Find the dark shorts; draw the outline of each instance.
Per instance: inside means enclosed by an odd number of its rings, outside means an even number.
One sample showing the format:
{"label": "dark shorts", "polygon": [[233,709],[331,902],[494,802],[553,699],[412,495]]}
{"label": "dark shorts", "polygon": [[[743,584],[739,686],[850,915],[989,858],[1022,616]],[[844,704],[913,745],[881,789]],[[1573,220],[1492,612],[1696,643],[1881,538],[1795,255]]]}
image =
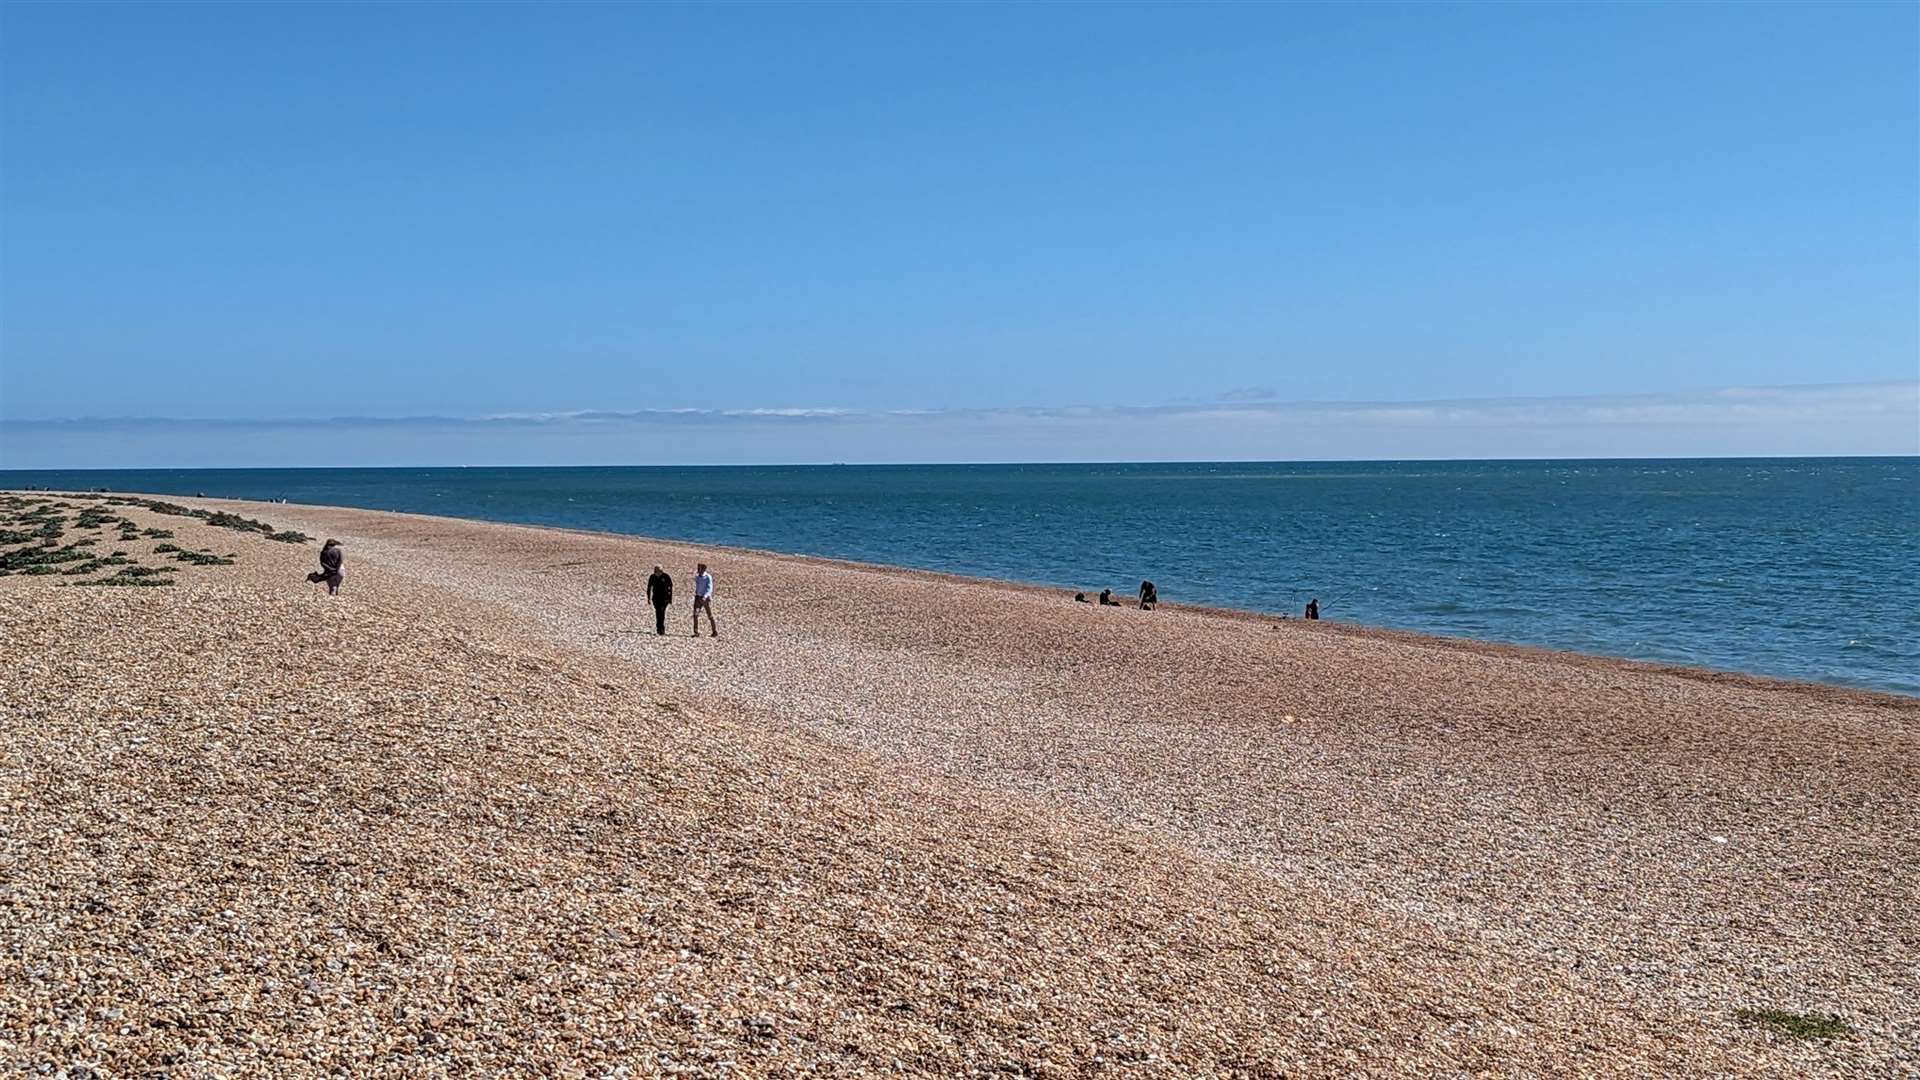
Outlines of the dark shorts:
{"label": "dark shorts", "polygon": [[693,608],[698,609],[710,606],[711,596],[696,596],[693,600]]}

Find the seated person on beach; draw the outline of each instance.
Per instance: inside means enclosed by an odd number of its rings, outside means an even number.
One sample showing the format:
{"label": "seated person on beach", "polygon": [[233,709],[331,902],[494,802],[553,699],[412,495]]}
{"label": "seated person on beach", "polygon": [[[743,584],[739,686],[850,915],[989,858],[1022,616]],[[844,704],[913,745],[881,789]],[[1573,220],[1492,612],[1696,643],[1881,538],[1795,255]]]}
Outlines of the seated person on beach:
{"label": "seated person on beach", "polygon": [[1157,605],[1157,587],[1152,581],[1146,580],[1141,583],[1139,594],[1140,609],[1151,610]]}
{"label": "seated person on beach", "polygon": [[1103,589],[1099,596],[1099,604],[1102,606],[1119,606],[1118,602],[1112,599],[1112,589]]}
{"label": "seated person on beach", "polygon": [[1088,601],[1084,592],[1076,592],[1074,595],[1074,601],[1082,603],[1087,603]]}

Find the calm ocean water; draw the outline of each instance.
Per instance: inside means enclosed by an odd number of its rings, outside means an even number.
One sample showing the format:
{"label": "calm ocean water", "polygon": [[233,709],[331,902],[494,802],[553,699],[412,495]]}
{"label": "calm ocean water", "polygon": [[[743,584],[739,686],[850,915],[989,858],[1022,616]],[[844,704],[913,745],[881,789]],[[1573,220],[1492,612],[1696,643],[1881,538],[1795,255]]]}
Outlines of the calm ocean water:
{"label": "calm ocean water", "polygon": [[1151,577],[1166,599],[1295,614],[1317,596],[1326,618],[1920,694],[1920,458],[1631,461],[909,466],[0,471],[0,485],[150,491],[341,505],[603,530],[845,558],[1126,594]]}

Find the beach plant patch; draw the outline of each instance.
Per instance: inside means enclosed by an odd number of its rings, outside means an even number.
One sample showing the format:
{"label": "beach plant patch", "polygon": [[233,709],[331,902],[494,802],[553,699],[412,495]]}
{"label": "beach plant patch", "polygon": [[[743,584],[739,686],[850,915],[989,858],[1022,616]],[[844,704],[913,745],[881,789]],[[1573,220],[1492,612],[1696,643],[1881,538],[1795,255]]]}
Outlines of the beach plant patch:
{"label": "beach plant patch", "polygon": [[280,531],[267,523],[225,511],[210,511],[191,508],[166,501],[125,496],[115,496],[107,500],[111,505],[138,506],[163,515],[195,518],[217,527],[261,534],[271,539],[294,543],[307,543],[311,538],[292,530]]}
{"label": "beach plant patch", "polygon": [[1769,1008],[1742,1008],[1735,1011],[1736,1018],[1750,1025],[1764,1027],[1784,1036],[1803,1041],[1828,1040],[1851,1035],[1854,1029],[1838,1014],[1799,1013]]}
{"label": "beach plant patch", "polygon": [[[74,509],[71,503],[0,495],[0,575],[79,577],[117,568],[117,572],[97,580],[61,581],[61,585],[162,586],[174,584],[176,567],[143,567],[121,547],[104,556],[87,549],[99,544],[99,537],[85,536],[61,546],[60,541],[70,520],[62,511]],[[158,512],[193,518],[214,526],[261,535],[281,542],[306,543],[312,538],[293,530],[276,531],[273,526],[231,513],[196,510],[166,502],[127,496],[84,495],[77,498],[95,500],[74,515],[70,524],[86,530],[115,529],[121,541],[160,540],[152,549],[155,555],[172,555],[176,561],[195,566],[233,565],[238,559],[234,553],[222,555],[207,547],[193,552],[168,541],[176,535],[171,529],[145,528],[106,509],[110,506],[138,506]]]}
{"label": "beach plant patch", "polygon": [[121,555],[113,555],[105,557],[92,558],[59,572],[71,576],[88,574],[107,567],[133,564],[133,560]]}
{"label": "beach plant patch", "polygon": [[120,587],[164,587],[173,585],[175,581],[171,578],[131,577],[115,576],[74,583],[81,586]]}
{"label": "beach plant patch", "polygon": [[90,554],[73,545],[61,547],[48,547],[43,543],[0,552],[0,573],[12,573],[35,574],[59,572],[59,564],[75,562],[90,558]]}
{"label": "beach plant patch", "polygon": [[108,525],[129,526],[133,524],[99,506],[91,506],[81,510],[74,519],[74,527],[82,529],[96,529]]}
{"label": "beach plant patch", "polygon": [[274,531],[271,525],[224,511],[219,511],[211,514],[205,519],[209,525],[241,531],[258,532],[264,534],[270,534]]}
{"label": "beach plant patch", "polygon": [[190,551],[183,551],[176,549],[175,558],[180,561],[195,565],[230,565],[236,562],[235,558]]}
{"label": "beach plant patch", "polygon": [[68,518],[60,510],[66,504],[50,503],[44,500],[28,500],[10,496],[0,508],[6,512],[0,516],[0,526],[10,526],[0,530],[0,544],[17,544],[37,542],[44,547],[51,547],[64,533]]}

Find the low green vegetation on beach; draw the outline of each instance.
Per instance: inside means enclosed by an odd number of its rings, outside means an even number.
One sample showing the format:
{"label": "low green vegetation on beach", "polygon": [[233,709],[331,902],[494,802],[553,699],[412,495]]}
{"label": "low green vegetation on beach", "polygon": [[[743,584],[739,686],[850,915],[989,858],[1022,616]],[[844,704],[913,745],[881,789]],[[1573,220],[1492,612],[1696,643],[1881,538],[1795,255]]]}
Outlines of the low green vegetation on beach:
{"label": "low green vegetation on beach", "polygon": [[154,576],[166,572],[157,568],[129,567],[110,577],[75,583],[82,586],[130,587],[160,587],[174,585],[174,579]]}
{"label": "low green vegetation on beach", "polygon": [[[176,562],[197,566],[233,565],[235,554],[220,555],[209,549],[191,551],[169,542],[177,535],[170,529],[148,527],[114,512],[113,507],[137,507],[161,514],[191,518],[216,527],[260,535],[281,543],[307,543],[312,537],[228,512],[199,510],[160,500],[97,493],[45,498],[12,494],[0,495],[0,575],[83,577],[105,570],[115,571],[101,578],[70,582],[76,585],[158,587],[174,584],[177,566],[145,567],[121,547],[102,557],[93,551],[103,537],[114,536],[123,543],[158,540],[151,552],[155,555],[172,555]],[[77,506],[68,499],[89,500],[87,505]]]}
{"label": "low green vegetation on beach", "polygon": [[213,554],[189,551],[177,551],[173,556],[179,561],[195,565],[232,565],[236,560],[232,557],[225,557]]}
{"label": "low green vegetation on beach", "polygon": [[1838,1014],[1799,1013],[1769,1008],[1742,1008],[1735,1011],[1736,1018],[1748,1024],[1767,1028],[1787,1037],[1805,1041],[1828,1040],[1851,1035],[1854,1029]]}
{"label": "low green vegetation on beach", "polygon": [[225,511],[210,511],[195,509],[165,501],[126,496],[106,496],[108,505],[138,506],[161,514],[196,518],[214,526],[261,534],[272,540],[290,543],[306,543],[312,538],[294,530],[277,530],[269,524]]}
{"label": "low green vegetation on beach", "polygon": [[60,571],[64,575],[72,576],[91,573],[103,568],[113,566],[133,565],[133,560],[122,554],[116,553],[107,556],[92,558]]}

